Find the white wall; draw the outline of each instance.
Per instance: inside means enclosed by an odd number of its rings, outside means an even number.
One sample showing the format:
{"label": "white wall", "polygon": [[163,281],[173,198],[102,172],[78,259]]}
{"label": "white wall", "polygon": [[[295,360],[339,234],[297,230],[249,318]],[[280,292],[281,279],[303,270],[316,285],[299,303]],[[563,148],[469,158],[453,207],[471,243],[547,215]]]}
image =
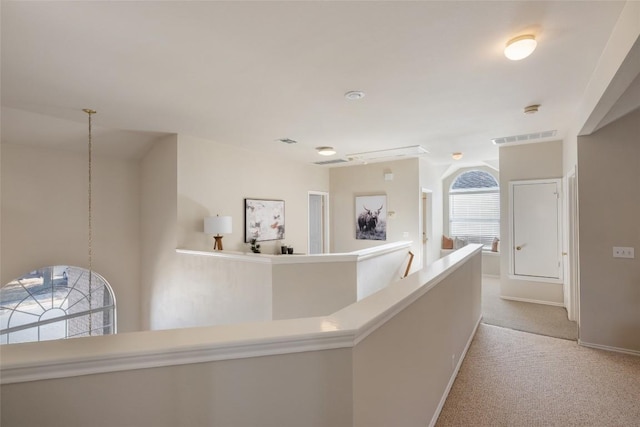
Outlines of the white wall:
{"label": "white wall", "polygon": [[[179,426],[244,427],[352,427],[352,372],[351,349],[334,349],[193,364],[116,372],[50,380],[20,383],[2,386],[2,410],[0,422],[3,427],[36,426],[60,427],[75,426],[109,427],[134,426],[175,427]],[[33,409],[33,401],[38,401],[38,410]]]}
{"label": "white wall", "polygon": [[170,135],[156,142],[140,163],[141,201],[141,289],[142,301],[140,309],[143,329],[160,328],[168,316],[174,316],[174,307],[179,306],[179,302],[170,300],[175,267],[177,232],[177,135]]}
{"label": "white wall", "polygon": [[[329,170],[321,167],[265,158],[249,152],[195,138],[172,135],[157,141],[141,161],[94,158],[94,269],[106,277],[114,288],[118,304],[119,331],[124,332],[142,329],[162,329],[236,322],[268,320],[272,318],[270,280],[259,264],[238,274],[213,259],[197,261],[174,253],[177,246],[210,251],[213,241],[201,231],[203,217],[217,213],[234,216],[234,233],[224,237],[225,249],[246,250],[243,230],[245,197],[284,199],[287,225],[285,242],[297,248],[307,248],[307,199],[309,190],[329,191]],[[86,267],[86,156],[70,152],[3,144],[2,193],[3,249],[2,278],[5,283],[17,276],[42,266],[61,263]],[[371,184],[343,194],[344,185],[338,184],[336,208],[338,216],[331,219],[334,226],[342,221],[352,230],[341,252],[371,246],[371,242],[354,240],[353,194],[370,193],[363,188],[382,188],[375,181],[384,183],[390,209],[397,212],[390,222],[387,242],[405,240],[403,230],[417,246],[420,240],[418,160],[412,160],[343,169],[352,182],[361,182],[359,175],[370,176]],[[429,169],[424,185],[437,192],[436,174]],[[277,252],[279,242],[264,242],[263,253]],[[437,216],[442,208],[434,204],[434,229],[439,230]],[[383,171],[394,172],[394,181],[384,182]],[[334,230],[335,241],[345,237]],[[345,196],[349,203],[339,202]]]}
{"label": "white wall", "polygon": [[[79,153],[18,145],[2,144],[2,260],[2,284],[39,267],[62,264],[88,268],[88,197],[87,156]],[[140,326],[139,256],[140,208],[139,170],[137,161],[93,156],[93,270],[104,276],[113,288],[117,301],[118,331],[125,332],[138,330]]]}
{"label": "white wall", "polygon": [[157,317],[155,324],[160,329],[178,328],[272,320],[272,277],[269,264],[233,262],[218,259],[208,256],[197,256],[181,254],[175,254],[170,285],[161,296],[154,294],[154,299],[161,298],[155,314],[161,312],[163,316]]}
{"label": "white wall", "polygon": [[[302,251],[307,247],[308,190],[328,191],[328,171],[324,168],[271,158],[251,152],[201,139],[181,135],[168,138],[154,148],[142,161],[142,215],[150,220],[143,223],[143,264],[144,326],[150,329],[165,329],[242,322],[272,320],[272,278],[269,264],[244,264],[240,270],[236,264],[210,257],[176,254],[175,248],[210,251],[213,245],[212,237],[203,233],[203,219],[211,215],[231,215],[233,219],[233,233],[223,237],[224,249],[230,251],[247,251],[249,246],[244,243],[244,197],[280,199],[285,201],[285,242]],[[262,242],[263,253],[280,253],[280,242]]]}
{"label": "white wall", "polygon": [[355,427],[386,427],[390,426],[419,427],[433,425],[450,387],[481,317],[481,256],[478,252],[474,257],[430,290],[426,294],[375,331],[356,346],[353,353],[353,406]]}
{"label": "white wall", "polygon": [[[420,209],[420,187],[417,158],[399,161],[375,163],[366,165],[332,168],[330,172],[331,238],[331,252],[339,253],[350,252],[386,243],[404,240],[413,240],[412,251],[415,255],[420,253],[420,227],[418,214]],[[387,197],[387,241],[356,240],[355,196],[380,195],[385,193]],[[391,172],[394,176],[393,181],[385,181],[384,172]],[[388,215],[390,211],[396,212],[393,216]]]}
{"label": "white wall", "polygon": [[[636,1],[626,1],[622,11],[595,68],[592,73],[591,78],[584,92],[582,101],[577,111],[577,119],[578,135],[591,134],[603,124],[610,123],[614,117],[619,117],[620,110],[614,112],[624,98],[623,94],[637,76],[640,69],[640,64],[637,59],[640,52],[640,3]],[[626,99],[631,102],[623,108],[628,112],[632,111],[629,107],[638,105],[637,94]],[[569,160],[574,161],[575,156]]]}
{"label": "white wall", "polygon": [[[249,251],[249,245],[244,243],[244,198],[251,198],[285,200],[285,243],[294,247],[295,252],[306,252],[308,237],[308,191],[329,191],[329,173],[328,168],[283,160],[275,156],[271,157],[193,137],[179,135],[178,143],[178,247],[195,250],[211,250],[213,246],[212,237],[203,234],[203,220],[205,216],[230,215],[233,220],[233,233],[223,237],[224,250],[239,251]],[[280,242],[261,242],[262,253],[280,253]]]}
{"label": "white wall", "polygon": [[281,264],[273,265],[272,276],[272,314],[274,320],[328,315],[357,301],[357,265],[355,260],[348,262],[289,264]]}
{"label": "white wall", "polygon": [[509,279],[509,253],[512,247],[509,235],[511,224],[509,213],[509,182],[516,180],[555,178],[562,178],[563,166],[562,156],[563,150],[562,141],[549,142],[511,146],[504,146],[500,148],[500,167],[501,229],[500,254],[501,295],[507,297],[546,302],[554,304],[563,304],[563,289],[561,284],[557,284]]}
{"label": "white wall", "polygon": [[576,122],[563,143],[563,170],[565,176],[577,165],[577,135],[590,134],[608,119],[608,115],[619,100],[631,81],[638,73],[637,53],[640,34],[640,3],[635,1],[627,1],[619,17],[588,84],[584,92],[583,97],[577,116]]}
{"label": "white wall", "polygon": [[359,260],[357,264],[357,300],[361,300],[376,292],[387,287],[398,280],[403,277],[409,260],[408,249],[404,249],[381,256],[366,258]]}
{"label": "white wall", "polygon": [[[640,141],[640,109],[608,125],[592,135],[578,137],[580,264],[580,342],[629,350],[640,353]],[[635,247],[635,259],[613,259],[612,254],[613,246]]]}

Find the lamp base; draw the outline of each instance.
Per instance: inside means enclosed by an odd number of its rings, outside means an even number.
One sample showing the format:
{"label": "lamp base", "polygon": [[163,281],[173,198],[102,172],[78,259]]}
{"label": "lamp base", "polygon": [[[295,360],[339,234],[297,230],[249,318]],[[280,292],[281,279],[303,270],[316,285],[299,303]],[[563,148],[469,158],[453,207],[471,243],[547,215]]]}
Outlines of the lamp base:
{"label": "lamp base", "polygon": [[215,235],[217,236],[213,236],[215,241],[214,244],[214,250],[218,250],[222,251],[223,249],[222,240],[223,236],[219,235]]}

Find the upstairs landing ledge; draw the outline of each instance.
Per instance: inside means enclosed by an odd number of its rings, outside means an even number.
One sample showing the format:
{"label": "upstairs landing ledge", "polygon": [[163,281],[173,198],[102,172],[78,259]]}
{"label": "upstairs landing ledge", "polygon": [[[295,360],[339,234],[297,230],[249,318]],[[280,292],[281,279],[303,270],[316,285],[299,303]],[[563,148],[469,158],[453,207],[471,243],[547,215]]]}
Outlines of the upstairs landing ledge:
{"label": "upstairs landing ledge", "polygon": [[207,256],[235,261],[240,261],[253,263],[274,264],[295,264],[339,262],[355,262],[383,255],[392,252],[411,248],[412,241],[400,241],[346,253],[334,253],[305,255],[307,254],[293,255],[258,254],[247,252],[223,251],[199,251],[179,248],[175,251],[181,254]]}
{"label": "upstairs landing ledge", "polygon": [[376,293],[329,316],[253,323],[222,325],[194,328],[137,332],[73,339],[6,345],[0,346],[0,384],[6,384],[120,371],[263,356],[353,347],[394,316],[406,308],[481,251],[481,245],[468,245]]}

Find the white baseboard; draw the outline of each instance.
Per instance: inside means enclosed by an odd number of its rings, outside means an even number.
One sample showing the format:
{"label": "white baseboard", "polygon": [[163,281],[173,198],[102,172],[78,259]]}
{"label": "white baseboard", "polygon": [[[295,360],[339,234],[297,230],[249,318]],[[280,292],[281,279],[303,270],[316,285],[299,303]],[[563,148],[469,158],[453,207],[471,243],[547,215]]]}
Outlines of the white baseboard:
{"label": "white baseboard", "polygon": [[500,279],[500,275],[483,274],[482,275],[483,278]]}
{"label": "white baseboard", "polygon": [[469,348],[473,339],[475,336],[478,327],[482,319],[482,314],[478,320],[459,359],[458,363],[451,375],[449,382],[442,396],[434,414],[428,427],[434,427],[444,405],[455,380]]}
{"label": "white baseboard", "polygon": [[501,296],[500,297],[501,299],[517,301],[521,302],[525,302],[539,304],[548,305],[553,306],[564,307],[564,304],[562,303],[531,299],[515,297]]}
{"label": "white baseboard", "polygon": [[615,347],[596,344],[584,342],[585,341],[578,340],[578,344],[585,347],[593,348],[608,351],[620,353],[628,354],[636,356],[640,356],[640,351],[634,350]]}

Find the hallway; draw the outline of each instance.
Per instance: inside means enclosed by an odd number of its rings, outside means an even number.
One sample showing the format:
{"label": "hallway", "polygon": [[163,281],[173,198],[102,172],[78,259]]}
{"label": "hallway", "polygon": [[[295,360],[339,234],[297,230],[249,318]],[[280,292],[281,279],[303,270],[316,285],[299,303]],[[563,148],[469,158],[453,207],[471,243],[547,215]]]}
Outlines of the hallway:
{"label": "hallway", "polygon": [[640,426],[640,405],[637,398],[640,394],[640,357],[583,347],[572,341],[527,333],[481,323],[437,421],[436,427],[463,427],[470,426],[483,427],[556,426],[560,427],[577,426],[623,426],[627,427]]}
{"label": "hallway", "polygon": [[543,335],[577,341],[578,335],[577,323],[568,320],[566,309],[562,307],[508,300],[500,298],[500,279],[483,276],[482,283],[482,312],[483,316],[482,323]]}
{"label": "hallway", "polygon": [[437,421],[436,427],[464,427],[472,425],[480,427],[559,426],[640,426],[640,406],[636,397],[640,395],[640,357],[577,346],[577,324],[567,320],[565,308],[505,300],[499,297],[499,279],[482,277],[482,306],[483,318]]}

